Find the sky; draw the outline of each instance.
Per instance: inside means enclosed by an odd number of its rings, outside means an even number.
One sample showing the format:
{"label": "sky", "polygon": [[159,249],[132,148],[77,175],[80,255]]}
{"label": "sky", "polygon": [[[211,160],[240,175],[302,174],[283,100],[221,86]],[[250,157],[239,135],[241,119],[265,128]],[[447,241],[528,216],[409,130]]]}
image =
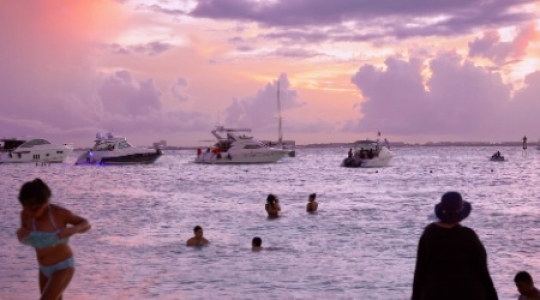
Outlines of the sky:
{"label": "sky", "polygon": [[253,136],[262,139],[277,139],[278,118],[277,97],[279,86],[284,139],[293,139],[299,144],[345,142],[374,137],[379,131],[391,141],[417,142],[438,141],[518,141],[525,135],[536,142],[540,135],[540,1],[532,0],[332,0],[103,0],[83,1],[61,0],[20,0],[0,2],[0,137],[27,136],[43,137],[56,142],[70,142],[78,146],[91,146],[96,133],[112,132],[126,137],[135,144],[146,145],[165,139],[170,145],[193,146],[212,138],[210,131],[216,126],[251,128]]}

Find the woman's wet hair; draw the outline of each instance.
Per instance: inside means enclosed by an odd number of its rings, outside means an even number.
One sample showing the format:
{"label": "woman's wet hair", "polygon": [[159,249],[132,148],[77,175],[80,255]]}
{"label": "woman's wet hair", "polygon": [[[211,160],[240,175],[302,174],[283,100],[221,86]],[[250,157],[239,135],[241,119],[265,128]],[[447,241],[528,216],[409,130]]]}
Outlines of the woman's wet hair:
{"label": "woman's wet hair", "polygon": [[270,193],[267,197],[267,203],[272,203],[276,201],[277,197],[275,195],[271,194]]}
{"label": "woman's wet hair", "polygon": [[315,199],[316,197],[316,193],[313,193],[309,195],[309,199]]}
{"label": "woman's wet hair", "polygon": [[24,183],[20,190],[18,199],[21,204],[25,206],[29,206],[40,205],[46,203],[52,195],[52,193],[50,189],[41,179],[37,178],[33,180]]}

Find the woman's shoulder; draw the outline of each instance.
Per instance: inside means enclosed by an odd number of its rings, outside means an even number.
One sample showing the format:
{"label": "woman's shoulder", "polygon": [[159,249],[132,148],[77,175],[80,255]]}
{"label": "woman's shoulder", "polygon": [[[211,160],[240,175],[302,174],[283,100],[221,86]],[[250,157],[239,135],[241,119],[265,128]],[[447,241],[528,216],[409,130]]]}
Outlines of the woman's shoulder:
{"label": "woman's shoulder", "polygon": [[71,212],[68,209],[56,204],[50,204],[50,208],[52,209],[52,213],[56,215],[63,215]]}

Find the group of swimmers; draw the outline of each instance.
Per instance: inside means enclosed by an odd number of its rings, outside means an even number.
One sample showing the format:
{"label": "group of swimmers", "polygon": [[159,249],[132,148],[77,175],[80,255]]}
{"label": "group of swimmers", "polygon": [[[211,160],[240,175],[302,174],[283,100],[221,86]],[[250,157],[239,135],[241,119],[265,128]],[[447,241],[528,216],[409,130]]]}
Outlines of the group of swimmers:
{"label": "group of swimmers", "polygon": [[[279,199],[273,194],[269,194],[267,197],[267,202],[265,205],[265,209],[267,213],[269,218],[278,218],[281,211],[281,208],[279,204]],[[201,226],[197,225],[193,229],[194,236],[187,240],[186,246],[191,247],[199,247],[208,245],[209,241],[203,236],[203,230]],[[315,213],[318,209],[318,203],[316,199],[316,193],[313,193],[308,196],[308,202],[306,206],[306,212],[311,213]],[[263,249],[262,244],[262,239],[259,237],[254,237],[252,240],[252,250],[257,251]]]}
{"label": "group of swimmers", "polygon": [[[498,300],[497,294],[487,268],[487,255],[484,247],[475,232],[470,228],[460,225],[461,221],[467,217],[471,211],[471,204],[463,200],[458,192],[448,192],[443,195],[440,203],[435,206],[435,213],[439,221],[432,223],[426,227],[420,239],[413,283],[413,300],[443,300],[447,299]],[[35,180],[24,183],[20,190],[18,199],[22,207],[20,215],[20,227],[15,233],[20,243],[35,248],[39,269],[38,281],[42,300],[62,300],[62,295],[72,279],[75,271],[75,263],[72,251],[68,244],[69,237],[87,232],[92,228],[88,220],[60,206],[50,203],[52,193],[49,187],[37,177]],[[540,300],[540,292],[534,285],[531,275],[524,270],[516,274],[514,281],[520,295],[518,300]],[[269,193],[265,207],[269,218],[278,218],[281,210],[278,197]],[[204,246],[210,243],[203,235],[203,229],[197,225],[193,230],[195,235],[186,242],[186,246]],[[318,208],[315,194],[310,194],[305,210],[310,213],[316,212]],[[263,250],[261,237],[253,237],[252,242],[252,251]]]}

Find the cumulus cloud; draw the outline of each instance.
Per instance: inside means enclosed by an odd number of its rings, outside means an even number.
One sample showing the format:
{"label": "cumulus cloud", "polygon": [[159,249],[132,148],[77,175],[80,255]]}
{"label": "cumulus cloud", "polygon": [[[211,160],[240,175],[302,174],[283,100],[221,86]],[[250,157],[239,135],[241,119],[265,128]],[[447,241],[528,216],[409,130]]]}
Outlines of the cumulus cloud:
{"label": "cumulus cloud", "polygon": [[105,77],[99,89],[98,94],[105,110],[109,112],[129,116],[145,115],[154,110],[159,110],[161,106],[160,98],[162,94],[155,86],[153,79],[149,79],[141,81],[134,80],[130,72],[125,70],[115,72],[112,76]]}
{"label": "cumulus cloud", "polygon": [[[431,134],[458,135],[469,137],[491,138],[520,135],[526,132],[535,132],[538,123],[537,113],[540,108],[537,96],[540,91],[540,71],[526,77],[526,85],[512,96],[512,86],[503,82],[500,74],[488,68],[476,65],[468,59],[454,53],[441,53],[429,61],[412,58],[408,60],[393,58],[386,59],[385,68],[379,68],[369,65],[361,67],[351,80],[363,94],[364,100],[359,107],[362,117],[357,120],[350,120],[344,127],[344,131],[384,131],[388,134],[402,135]],[[421,76],[425,64],[430,70],[431,75],[427,80]]]}
{"label": "cumulus cloud", "polygon": [[529,24],[522,28],[513,40],[505,42],[501,41],[501,37],[497,31],[488,31],[484,33],[482,37],[477,38],[471,42],[469,42],[469,56],[474,57],[484,57],[498,64],[504,64],[508,59],[514,60],[522,58],[526,53],[528,47],[531,42],[539,37],[540,37],[540,34],[533,24]]}
{"label": "cumulus cloud", "polygon": [[186,101],[189,99],[189,95],[186,94],[186,91],[188,84],[187,80],[185,78],[179,77],[176,81],[171,87],[171,92],[174,98],[182,102]]}
{"label": "cumulus cloud", "polygon": [[281,108],[283,112],[306,104],[299,101],[298,96],[296,91],[290,89],[290,84],[286,74],[282,74],[278,80],[268,84],[255,95],[240,99],[234,99],[232,103],[226,110],[226,116],[225,120],[227,124],[231,124],[235,126],[262,128],[275,127],[277,114],[277,101],[278,81],[280,86],[280,92]]}

